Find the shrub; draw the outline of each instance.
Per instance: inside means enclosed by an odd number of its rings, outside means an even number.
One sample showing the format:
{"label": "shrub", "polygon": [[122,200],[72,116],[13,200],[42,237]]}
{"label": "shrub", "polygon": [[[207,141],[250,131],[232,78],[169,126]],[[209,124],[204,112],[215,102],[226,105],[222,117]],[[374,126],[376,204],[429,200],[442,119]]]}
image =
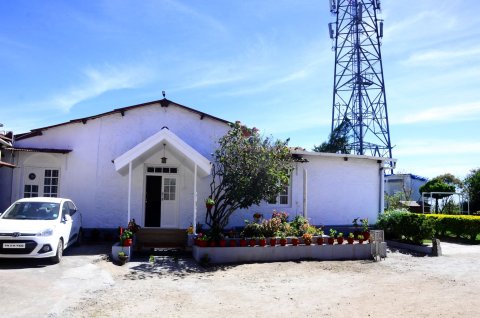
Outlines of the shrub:
{"label": "shrub", "polygon": [[480,216],[466,215],[455,215],[433,214],[427,214],[426,216],[430,219],[435,220],[435,228],[437,235],[444,236],[450,233],[458,237],[464,236],[469,237],[472,241],[475,240],[477,235],[480,234]]}
{"label": "shrub", "polygon": [[281,231],[282,226],[282,222],[280,218],[275,217],[267,220],[263,220],[262,224],[261,225],[261,230],[262,234],[266,237],[272,237],[276,235],[276,233]]}
{"label": "shrub", "polygon": [[[292,234],[297,236],[301,236],[306,233],[309,229],[310,225],[307,219],[302,216],[297,215],[294,219],[290,224],[292,228]],[[310,233],[313,234],[315,233]]]}
{"label": "shrub", "polygon": [[432,238],[435,233],[435,220],[431,218],[427,218],[425,215],[412,213],[401,210],[395,210],[391,211],[386,211],[382,214],[380,216],[377,223],[377,227],[384,230],[387,238],[405,240],[417,244],[422,244],[423,240]]}
{"label": "shrub", "polygon": [[242,237],[258,237],[262,235],[262,228],[260,224],[256,223],[250,223],[247,221],[246,220],[246,224],[241,234]]}

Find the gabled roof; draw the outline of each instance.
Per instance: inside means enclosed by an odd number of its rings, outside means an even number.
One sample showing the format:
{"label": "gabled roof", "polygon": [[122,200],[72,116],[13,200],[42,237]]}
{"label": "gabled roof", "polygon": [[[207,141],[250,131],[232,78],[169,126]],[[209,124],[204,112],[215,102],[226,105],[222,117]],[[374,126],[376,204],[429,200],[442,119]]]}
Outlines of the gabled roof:
{"label": "gabled roof", "polygon": [[130,162],[134,162],[135,160],[153,153],[161,148],[163,144],[167,145],[169,150],[177,156],[181,156],[185,158],[187,163],[197,166],[199,174],[202,176],[210,175],[211,169],[210,161],[186,143],[180,138],[168,129],[169,128],[164,127],[157,133],[143,141],[115,159],[114,158],[114,163],[116,171],[120,171],[128,166]]}
{"label": "gabled roof", "polygon": [[202,119],[206,117],[226,124],[230,124],[230,122],[225,120],[208,114],[183,105],[176,103],[165,98],[163,99],[140,104],[119,108],[115,109],[111,111],[87,117],[70,120],[70,121],[57,124],[40,128],[33,129],[29,132],[15,135],[15,140],[20,140],[36,136],[42,135],[42,131],[52,128],[76,123],[81,123],[85,124],[87,121],[118,113],[122,114],[122,117],[127,112],[131,110],[156,104],[160,104],[160,107],[167,107],[172,106],[181,108],[189,111],[199,115],[199,118]]}

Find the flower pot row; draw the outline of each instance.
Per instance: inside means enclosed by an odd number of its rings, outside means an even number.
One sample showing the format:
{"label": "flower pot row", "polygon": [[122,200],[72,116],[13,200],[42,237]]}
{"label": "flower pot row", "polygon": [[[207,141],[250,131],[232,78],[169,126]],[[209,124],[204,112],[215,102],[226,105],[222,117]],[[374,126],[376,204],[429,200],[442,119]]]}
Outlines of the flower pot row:
{"label": "flower pot row", "polygon": [[[194,244],[199,247],[248,247],[259,246],[263,247],[268,245],[271,246],[285,246],[289,243],[293,246],[298,246],[301,242],[299,238],[294,237],[290,239],[290,242],[285,238],[258,239],[258,240],[253,238],[249,239],[242,239],[238,240],[234,239],[216,241],[212,240],[196,239]],[[335,241],[338,244],[344,244],[345,240],[343,237],[334,238],[332,237],[318,237],[314,242],[318,245],[322,245],[326,244],[331,245],[335,244]],[[356,241],[361,244],[366,240],[357,240],[350,238],[346,238],[347,244],[352,244]],[[302,243],[305,245],[312,245],[313,241],[304,240]]]}

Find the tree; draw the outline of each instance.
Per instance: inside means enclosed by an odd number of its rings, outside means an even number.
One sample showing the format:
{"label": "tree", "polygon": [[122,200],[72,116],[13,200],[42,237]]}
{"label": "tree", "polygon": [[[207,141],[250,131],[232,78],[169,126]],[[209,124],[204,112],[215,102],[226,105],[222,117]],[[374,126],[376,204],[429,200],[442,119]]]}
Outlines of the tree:
{"label": "tree", "polygon": [[329,136],[329,141],[325,142],[318,146],[314,145],[313,151],[318,152],[336,153],[338,152],[346,154],[350,154],[350,149],[348,145],[348,131],[350,123],[348,119],[345,119],[342,123],[333,130]]}
{"label": "tree", "polygon": [[[446,183],[442,177],[446,175],[443,175],[436,177],[426,183],[419,188],[420,193],[431,192],[455,192],[455,186],[451,184]],[[451,196],[451,194],[443,193],[435,193],[431,195],[435,200],[435,212],[438,213],[439,207],[438,200],[444,198]]]}
{"label": "tree", "polygon": [[470,171],[470,172],[467,176],[464,181],[465,186],[465,190],[468,195],[469,200],[470,204],[470,210],[474,212],[480,211],[480,168],[478,168]]}
{"label": "tree", "polygon": [[287,145],[289,140],[283,141],[261,137],[256,128],[250,129],[236,121],[226,135],[220,138],[218,147],[213,154],[212,179],[210,186],[210,198],[214,201],[214,205],[208,208],[204,222],[210,227],[213,234],[219,234],[227,224],[231,215],[237,210],[260,204],[261,201],[270,199],[277,196],[289,183],[290,174],[293,169],[293,158]]}

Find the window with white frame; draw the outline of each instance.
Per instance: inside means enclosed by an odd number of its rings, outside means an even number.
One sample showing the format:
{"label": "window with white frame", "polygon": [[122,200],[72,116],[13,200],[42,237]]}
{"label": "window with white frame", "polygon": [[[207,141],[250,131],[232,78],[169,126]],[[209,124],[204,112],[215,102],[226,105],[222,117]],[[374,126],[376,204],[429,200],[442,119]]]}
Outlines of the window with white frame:
{"label": "window with white frame", "polygon": [[268,201],[268,204],[273,205],[278,205],[285,206],[290,204],[290,184],[285,186],[284,186],[280,193],[274,198]]}
{"label": "window with white frame", "polygon": [[59,174],[59,170],[47,169],[45,171],[44,178],[43,195],[46,197],[56,197],[58,196]]}
{"label": "window with white frame", "polygon": [[38,185],[32,185],[26,184],[24,187],[24,197],[27,198],[34,197],[38,197]]}

